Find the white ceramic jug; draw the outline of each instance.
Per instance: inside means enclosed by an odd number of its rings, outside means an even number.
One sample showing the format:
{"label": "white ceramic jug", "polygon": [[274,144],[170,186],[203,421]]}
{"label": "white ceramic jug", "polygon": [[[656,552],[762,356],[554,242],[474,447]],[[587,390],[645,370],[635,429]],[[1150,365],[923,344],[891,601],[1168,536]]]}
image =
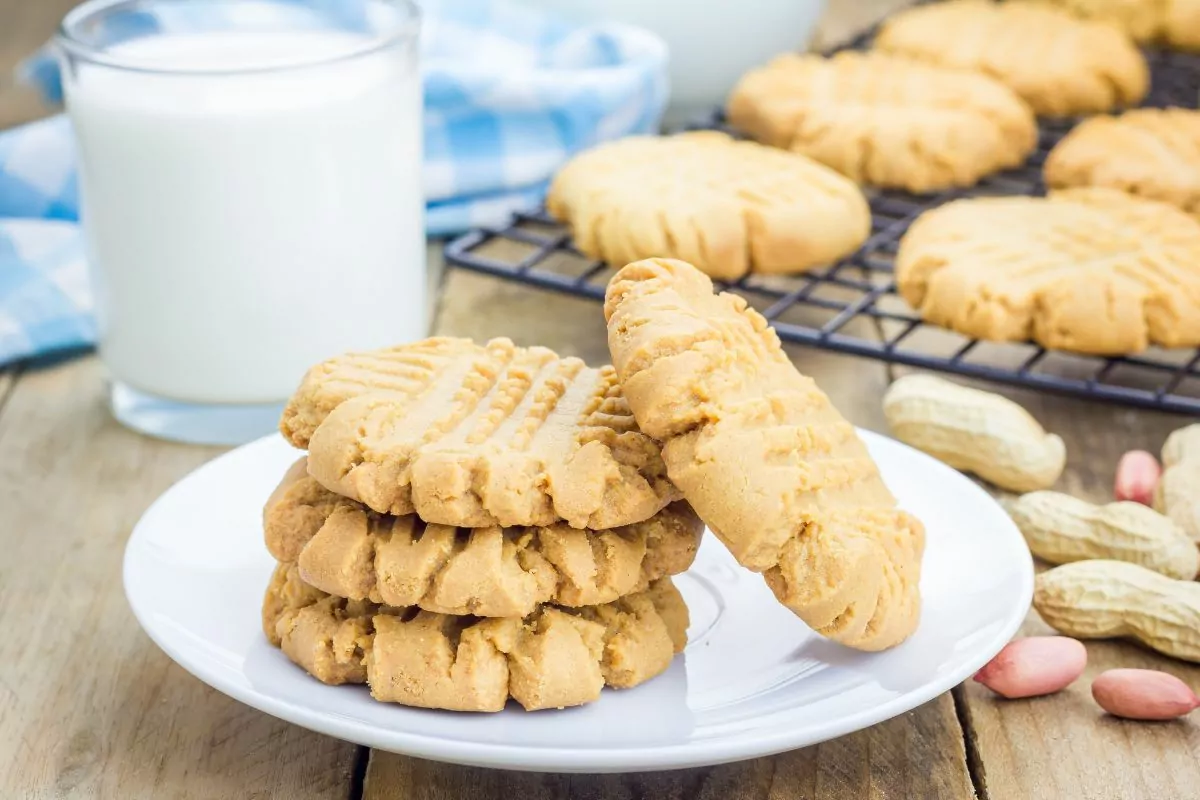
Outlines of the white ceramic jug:
{"label": "white ceramic jug", "polygon": [[670,48],[671,99],[666,121],[669,126],[694,117],[722,103],[740,76],[746,71],[780,53],[802,49],[807,46],[826,4],[825,0],[524,0],[530,5],[551,9],[577,19],[619,21],[644,27],[661,36]]}

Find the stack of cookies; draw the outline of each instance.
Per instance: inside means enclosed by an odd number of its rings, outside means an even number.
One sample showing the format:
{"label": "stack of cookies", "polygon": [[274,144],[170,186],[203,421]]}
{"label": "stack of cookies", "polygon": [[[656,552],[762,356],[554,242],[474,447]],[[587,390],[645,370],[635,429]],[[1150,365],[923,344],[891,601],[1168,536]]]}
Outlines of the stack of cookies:
{"label": "stack of cookies", "polygon": [[499,711],[511,696],[528,710],[578,705],[597,699],[603,686],[632,687],[664,671],[686,642],[688,611],[670,578],[690,567],[704,526],[667,478],[658,445],[637,430],[612,368],[595,369],[542,348],[519,348],[503,338],[479,345],[467,340],[439,338],[380,351],[347,355],[313,367],[288,405],[280,426],[288,441],[309,452],[288,471],[264,507],[266,546],[279,563],[264,599],[263,622],[267,637],[295,662],[326,684],[368,683],[375,699],[413,706],[468,711]]}
{"label": "stack of cookies", "polygon": [[264,508],[266,546],[278,562],[263,604],[263,631],[290,659],[326,684],[367,683],[375,699],[413,706],[468,711],[499,711],[511,697],[528,710],[570,706],[595,701],[603,687],[630,688],[663,672],[687,642],[688,610],[670,578],[691,566],[706,524],[743,567],[762,574],[777,598],[818,633],[855,649],[880,651],[909,637],[920,618],[919,576],[925,535],[920,522],[899,509],[859,437],[812,381],[795,370],[766,321],[735,295],[714,295],[711,279],[682,261],[650,260],[630,264],[614,276],[604,305],[614,366],[595,369],[542,348],[520,348],[504,338],[485,343],[443,338],[336,358],[311,369],[286,409],[280,426],[287,440],[308,452],[286,472]]}

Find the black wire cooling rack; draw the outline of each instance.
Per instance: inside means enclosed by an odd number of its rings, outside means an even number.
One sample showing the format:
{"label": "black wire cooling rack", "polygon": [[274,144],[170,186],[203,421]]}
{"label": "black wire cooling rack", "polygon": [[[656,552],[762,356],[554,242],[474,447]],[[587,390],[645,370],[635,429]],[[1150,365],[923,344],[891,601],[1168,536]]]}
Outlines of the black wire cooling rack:
{"label": "black wire cooling rack", "polygon": [[[785,341],[912,366],[1053,392],[1173,412],[1200,413],[1200,350],[1151,349],[1134,357],[1100,358],[1047,350],[1031,343],[992,343],[968,338],[923,322],[896,293],[892,267],[900,237],[921,212],[959,197],[1002,194],[1044,195],[1041,170],[1048,152],[1072,126],[1074,121],[1042,120],[1037,150],[1022,167],[994,175],[972,188],[919,196],[896,191],[876,191],[870,197],[873,220],[872,234],[856,253],[823,269],[796,276],[749,275],[722,288],[739,293],[764,314]],[[541,288],[600,301],[613,269],[574,250],[567,230],[543,213],[517,214],[506,227],[475,230],[448,243],[445,253],[448,264]],[[1148,50],[1152,88],[1144,105],[1195,108],[1200,100],[1200,55]],[[727,129],[719,112],[688,127]],[[838,49],[865,47],[874,33],[869,31]]]}

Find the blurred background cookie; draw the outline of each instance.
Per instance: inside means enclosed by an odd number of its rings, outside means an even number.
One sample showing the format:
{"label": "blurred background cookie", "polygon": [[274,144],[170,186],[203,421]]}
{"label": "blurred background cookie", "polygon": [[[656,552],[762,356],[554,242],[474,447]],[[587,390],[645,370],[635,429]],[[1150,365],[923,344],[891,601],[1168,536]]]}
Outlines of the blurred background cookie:
{"label": "blurred background cookie", "polygon": [[1044,165],[1045,182],[1049,187],[1103,186],[1170,203],[1200,218],[1200,112],[1178,108],[1156,109],[1132,110],[1118,117],[1098,116],[1086,120],[1074,128],[1051,151]]}
{"label": "blurred background cookie", "polygon": [[1037,143],[1036,123],[1031,109],[1005,85],[984,75],[945,68],[887,54],[847,51],[828,58],[816,55],[784,55],[742,77],[725,107],[728,122],[761,142],[807,155],[858,182],[922,193],[957,186],[972,186],[987,174],[1021,164]]}
{"label": "blurred background cookie", "polygon": [[1171,47],[1190,50],[1200,49],[1200,0],[1043,0],[1049,3],[1060,6],[1083,18],[1107,21],[1120,27],[1138,42],[1150,44],[1163,44]]}
{"label": "blurred background cookie", "polygon": [[634,137],[599,146],[576,157],[560,170],[550,188],[546,206],[553,216],[570,224],[576,246],[587,255],[619,267],[641,258],[657,256],[685,258],[713,277],[731,280],[748,273],[801,272],[833,261],[857,250],[870,232],[870,211],[861,190],[847,178],[804,156],[706,131],[666,137]]}
{"label": "blurred background cookie", "polygon": [[1111,24],[1084,20],[1054,6],[1017,0],[998,4],[984,0],[951,0],[907,9],[887,19],[874,40],[874,48],[948,66],[981,71],[1004,82],[1026,100],[1038,115],[1057,116],[1099,112],[1137,103],[1147,94],[1149,80],[1145,59],[1127,34]]}
{"label": "blurred background cookie", "polygon": [[969,198],[955,201],[922,214],[903,238],[895,261],[899,293],[930,322],[972,337],[1000,341],[1036,341],[1046,347],[1092,354],[1127,354],[1142,351],[1151,343],[1171,347],[1200,345],[1200,224],[1174,207],[1109,189],[1087,188],[1061,191],[1046,198],[1024,197]]}

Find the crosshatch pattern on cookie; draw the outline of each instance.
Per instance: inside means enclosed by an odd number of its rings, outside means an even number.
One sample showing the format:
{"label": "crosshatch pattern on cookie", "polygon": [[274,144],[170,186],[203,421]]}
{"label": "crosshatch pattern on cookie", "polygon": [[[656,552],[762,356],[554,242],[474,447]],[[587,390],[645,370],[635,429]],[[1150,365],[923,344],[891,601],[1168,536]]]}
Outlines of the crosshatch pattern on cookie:
{"label": "crosshatch pattern on cookie", "polygon": [[1150,86],[1147,62],[1128,35],[1108,23],[1083,20],[1062,9],[1040,3],[1015,0],[999,3],[988,0],[950,0],[917,6],[892,15],[882,24],[873,44],[876,49],[956,68],[978,70],[1007,84],[1039,114],[1051,116],[1102,112],[1140,102]]}
{"label": "crosshatch pattern on cookie", "polygon": [[919,581],[925,534],[920,522],[898,508],[861,440],[812,379],[797,372],[764,318],[731,293],[714,294],[711,280],[684,262],[653,258],[626,266],[611,280],[605,304],[610,350],[641,427],[664,442],[663,454],[670,476],[702,518],[743,566],[761,572],[778,599],[819,633],[865,651],[889,648],[908,637],[917,625],[920,609]]}
{"label": "crosshatch pattern on cookie", "polygon": [[646,589],[654,580],[686,571],[695,558],[704,526],[685,502],[674,503],[646,521],[610,530],[578,530],[562,524],[538,528],[461,528],[423,523],[414,515],[381,515],[326,490],[306,474],[303,459],[291,468],[263,510],[267,548],[279,562],[297,562],[300,576],[310,585],[337,596],[395,606],[414,606],[440,613],[494,617],[525,617],[545,602],[574,607],[599,605]]}
{"label": "crosshatch pattern on cookie", "polygon": [[501,711],[510,696],[528,710],[568,707],[595,701],[604,686],[629,689],[662,673],[686,644],[688,609],[669,578],[658,580],[646,591],[600,606],[574,610],[545,605],[524,619],[486,619],[438,614],[411,608],[398,608],[330,596],[304,583],[294,565],[280,564],[275,570],[262,605],[263,630],[269,641],[315,678],[327,684],[368,684],[375,700],[419,707],[464,711]]}
{"label": "crosshatch pattern on cookie", "polygon": [[842,175],[809,158],[709,131],[662,137],[632,137],[600,145],[573,158],[555,176],[546,201],[549,212],[572,227],[575,244],[582,252],[618,265],[657,254],[685,258],[713,276],[732,280],[750,271],[761,273],[798,272],[843,256],[857,248],[869,234],[869,207],[860,189]]}
{"label": "crosshatch pattern on cookie", "polygon": [[1022,341],[1032,338],[1047,347],[1089,353],[1129,353],[1143,350],[1152,342],[1170,347],[1200,346],[1200,223],[1173,206],[1102,188],[1060,190],[1047,198],[1013,197],[973,198],[956,201],[922,215],[902,238],[895,265],[900,294],[929,321],[980,339]]}
{"label": "crosshatch pattern on cookie", "polygon": [[312,368],[286,408],[280,428],[293,444],[309,448],[309,473],[328,489],[382,513],[417,514],[427,522],[468,527],[568,524],[578,528],[605,529],[645,520],[679,497],[667,479],[657,444],[638,430],[611,367],[589,368],[578,358],[561,358],[544,347],[519,348],[505,338],[479,345],[457,339],[432,339],[416,344],[336,358]]}
{"label": "crosshatch pattern on cookie", "polygon": [[819,55],[784,55],[746,74],[733,90],[725,111],[729,123],[758,141],[806,155],[861,183],[903,188],[916,193],[975,184],[985,175],[1021,164],[1037,143],[1037,129],[1032,110],[1005,85],[984,75],[936,66],[889,54],[846,51],[827,58]]}

